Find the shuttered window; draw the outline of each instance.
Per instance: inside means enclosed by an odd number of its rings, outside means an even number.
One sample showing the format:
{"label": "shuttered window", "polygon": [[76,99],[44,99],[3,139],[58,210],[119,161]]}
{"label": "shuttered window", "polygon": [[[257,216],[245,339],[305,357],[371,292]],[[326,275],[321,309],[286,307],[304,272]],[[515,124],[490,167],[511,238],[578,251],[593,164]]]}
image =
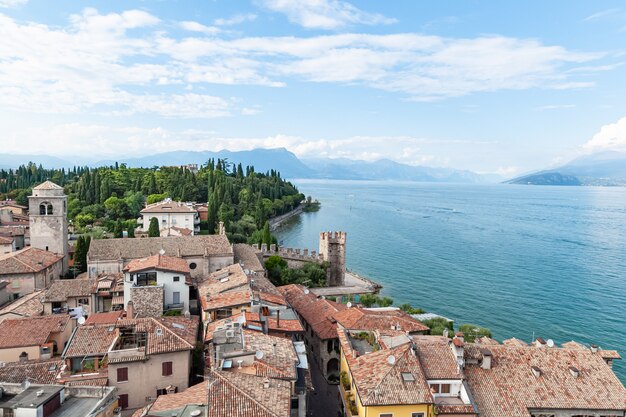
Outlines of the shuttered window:
{"label": "shuttered window", "polygon": [[172,375],[173,371],[173,364],[170,360],[170,362],[163,362],[162,365],[162,376],[168,376]]}
{"label": "shuttered window", "polygon": [[118,368],[117,371],[117,382],[124,382],[128,381],[128,368],[126,367],[122,368]]}

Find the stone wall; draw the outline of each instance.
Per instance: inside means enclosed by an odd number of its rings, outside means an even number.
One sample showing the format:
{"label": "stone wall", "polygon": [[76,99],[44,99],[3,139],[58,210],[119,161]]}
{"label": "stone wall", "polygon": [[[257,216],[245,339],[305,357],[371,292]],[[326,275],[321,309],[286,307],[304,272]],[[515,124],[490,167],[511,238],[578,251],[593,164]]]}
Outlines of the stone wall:
{"label": "stone wall", "polygon": [[346,269],[345,262],[345,256],[346,234],[345,232],[320,232],[319,247],[319,253],[329,265],[327,272],[327,286],[343,286],[345,281],[345,273]]}
{"label": "stone wall", "polygon": [[133,303],[135,313],[140,317],[160,317],[163,315],[164,297],[164,290],[162,286],[146,286],[142,287],[130,287],[130,299]]}

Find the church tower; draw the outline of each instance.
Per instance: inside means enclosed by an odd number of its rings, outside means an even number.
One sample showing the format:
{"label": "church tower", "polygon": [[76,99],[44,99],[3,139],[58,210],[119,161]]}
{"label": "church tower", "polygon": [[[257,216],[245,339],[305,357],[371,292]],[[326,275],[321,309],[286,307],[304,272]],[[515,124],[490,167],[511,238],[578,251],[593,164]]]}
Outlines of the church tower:
{"label": "church tower", "polygon": [[37,248],[55,253],[64,256],[62,273],[66,274],[68,270],[68,233],[67,210],[67,198],[62,187],[50,181],[46,181],[32,189],[32,194],[29,198],[30,240],[31,246]]}

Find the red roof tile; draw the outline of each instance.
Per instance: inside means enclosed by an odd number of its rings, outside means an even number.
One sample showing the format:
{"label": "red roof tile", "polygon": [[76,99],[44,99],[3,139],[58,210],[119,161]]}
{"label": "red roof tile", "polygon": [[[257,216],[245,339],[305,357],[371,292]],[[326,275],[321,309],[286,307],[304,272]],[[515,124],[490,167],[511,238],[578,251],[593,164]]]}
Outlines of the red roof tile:
{"label": "red roof tile", "polygon": [[188,264],[184,259],[157,254],[146,258],[135,259],[129,262],[124,269],[124,271],[132,273],[153,269],[189,274],[190,270]]}

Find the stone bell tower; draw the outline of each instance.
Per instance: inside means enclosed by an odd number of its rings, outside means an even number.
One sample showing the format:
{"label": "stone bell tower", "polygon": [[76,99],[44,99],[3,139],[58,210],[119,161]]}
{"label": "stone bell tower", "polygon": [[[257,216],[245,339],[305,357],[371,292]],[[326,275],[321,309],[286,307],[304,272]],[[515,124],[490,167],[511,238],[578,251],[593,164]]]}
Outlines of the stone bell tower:
{"label": "stone bell tower", "polygon": [[37,248],[55,253],[64,257],[62,274],[66,274],[68,270],[68,232],[67,209],[67,198],[62,187],[50,181],[46,181],[32,189],[32,194],[29,198],[30,240],[31,246]]}
{"label": "stone bell tower", "polygon": [[343,286],[345,281],[345,276],[346,268],[345,264],[346,254],[345,250],[346,240],[346,232],[321,232],[319,242],[319,253],[329,265],[327,272],[327,286]]}

